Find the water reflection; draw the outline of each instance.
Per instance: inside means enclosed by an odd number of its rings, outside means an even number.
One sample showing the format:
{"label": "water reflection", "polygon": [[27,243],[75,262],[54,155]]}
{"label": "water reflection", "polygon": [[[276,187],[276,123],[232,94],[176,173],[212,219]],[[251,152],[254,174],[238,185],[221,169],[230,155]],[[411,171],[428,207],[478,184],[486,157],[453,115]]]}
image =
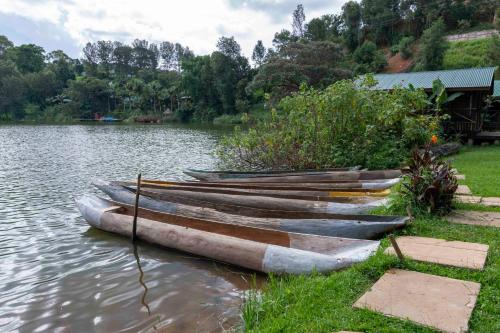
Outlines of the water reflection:
{"label": "water reflection", "polygon": [[140,259],[138,251],[138,246],[136,242],[134,242],[133,245],[134,250],[134,254],[137,264],[138,269],[140,274],[139,275],[139,281],[140,285],[144,288],[144,291],[141,298],[141,303],[147,310],[149,316],[151,316],[151,311],[149,306],[146,302],[146,298],[148,290],[147,286],[144,281],[144,273],[141,267]]}
{"label": "water reflection", "polygon": [[220,132],[207,129],[178,128],[171,126],[18,126],[0,126],[0,331],[49,332],[133,332],[159,329],[175,332],[215,332],[238,324],[242,290],[248,287],[248,272],[200,258],[142,243],[135,249],[130,239],[91,229],[80,216],[74,204],[74,197],[93,190],[90,184],[93,178],[132,179],[141,169],[144,177],[183,179],[181,171],[184,167],[211,168],[216,164],[211,154]]}

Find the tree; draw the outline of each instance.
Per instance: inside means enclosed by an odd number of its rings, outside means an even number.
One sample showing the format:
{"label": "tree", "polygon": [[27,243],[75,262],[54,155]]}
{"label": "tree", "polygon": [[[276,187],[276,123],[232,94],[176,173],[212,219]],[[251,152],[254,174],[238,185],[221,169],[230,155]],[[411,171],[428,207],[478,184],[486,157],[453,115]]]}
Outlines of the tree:
{"label": "tree", "polygon": [[305,31],[304,35],[308,40],[315,41],[335,41],[340,35],[340,31],[342,23],[342,18],[338,15],[324,15],[319,18],[313,18],[310,22],[305,25]]}
{"label": "tree", "polygon": [[289,30],[283,29],[278,33],[275,33],[274,37],[272,42],[275,49],[278,51],[289,43],[297,41],[297,39]]}
{"label": "tree", "polygon": [[358,47],[360,39],[361,15],[361,8],[360,4],[354,1],[349,1],[342,6],[342,16],[345,26],[345,30],[343,35],[345,43],[349,50],[353,51]]}
{"label": "tree", "polygon": [[436,70],[441,68],[443,62],[444,54],[448,46],[448,43],[445,38],[445,31],[446,27],[443,20],[439,19],[428,29],[423,32],[420,45],[421,49],[419,54],[418,67],[424,70]]}
{"label": "tree", "polygon": [[304,26],[305,18],[304,9],[302,4],[298,4],[296,8],[293,13],[293,22],[292,20],[293,35],[298,38],[302,38],[304,35]]}
{"label": "tree", "polygon": [[43,69],[44,65],[45,55],[44,56],[45,51],[42,47],[32,44],[24,44],[22,45],[8,48],[6,52],[6,56],[15,63],[17,68],[23,73],[28,73],[37,72]]}
{"label": "tree", "polygon": [[14,45],[6,36],[2,35],[0,35],[0,58],[4,55],[7,50],[8,49],[14,46]]}
{"label": "tree", "polygon": [[14,62],[10,60],[0,60],[0,120],[9,120],[22,119],[23,115],[22,110],[22,106],[24,102],[25,85],[20,72],[18,70]]}
{"label": "tree", "polygon": [[338,79],[350,77],[351,72],[342,66],[343,58],[342,47],[338,44],[330,42],[296,42],[290,43],[281,48],[281,50],[260,67],[258,72],[247,88],[248,91],[254,93],[261,90],[272,94],[273,101],[277,101],[282,97],[298,90],[301,84],[305,83],[315,87],[324,87]]}
{"label": "tree", "polygon": [[370,72],[374,73],[382,69],[387,63],[385,58],[382,52],[378,50],[376,44],[370,41],[365,41],[361,46],[357,48],[353,54],[353,58],[358,65],[355,70],[356,74],[364,74]]}
{"label": "tree", "polygon": [[262,42],[262,40],[258,40],[253,50],[252,56],[252,60],[258,65],[256,66],[261,66],[263,63],[265,59],[266,55],[266,50]]}
{"label": "tree", "polygon": [[233,36],[231,37],[220,37],[217,43],[217,49],[223,54],[228,57],[232,59],[235,59],[241,55],[241,47],[236,41]]}

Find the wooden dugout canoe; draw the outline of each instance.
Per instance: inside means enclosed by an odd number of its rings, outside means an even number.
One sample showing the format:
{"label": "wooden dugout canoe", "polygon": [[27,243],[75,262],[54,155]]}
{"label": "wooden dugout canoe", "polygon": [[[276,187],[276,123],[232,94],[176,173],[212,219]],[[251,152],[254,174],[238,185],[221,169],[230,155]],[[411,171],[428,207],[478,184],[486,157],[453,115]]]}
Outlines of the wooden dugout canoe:
{"label": "wooden dugout canoe", "polygon": [[229,182],[238,183],[242,182],[263,183],[269,182],[292,183],[302,182],[303,183],[328,182],[354,180],[389,179],[396,178],[401,176],[401,170],[387,170],[365,171],[348,171],[335,171],[304,174],[281,174],[253,175],[248,177],[238,176],[235,174],[228,174],[213,172],[208,173],[203,171],[184,171],[187,175],[203,181],[218,182]]}
{"label": "wooden dugout canoe", "polygon": [[[193,218],[252,226],[262,228],[301,233],[365,239],[371,239],[382,234],[393,231],[394,229],[403,227],[408,221],[408,217],[394,216],[359,215],[347,215],[301,212],[277,211],[262,210],[253,208],[218,206],[217,209],[192,206],[159,200],[145,196],[141,196],[139,202],[140,207],[155,211],[185,216]],[[96,186],[114,200],[123,204],[133,205],[135,201],[135,193],[128,188],[111,183],[101,182]],[[237,215],[233,213],[239,209],[243,209],[244,215]]]}
{"label": "wooden dugout canoe", "polygon": [[[293,199],[313,201],[338,202],[347,203],[366,203],[375,201],[381,197],[385,197],[390,194],[390,190],[371,192],[347,192],[341,191],[337,192],[323,191],[295,191],[273,190],[222,188],[196,187],[182,186],[173,186],[159,187],[141,183],[141,189],[145,191],[150,191],[160,193],[167,193],[175,191],[184,191],[205,193],[224,194],[248,196],[260,196],[276,198]],[[119,183],[135,189],[137,184],[132,184],[134,185]]]}
{"label": "wooden dugout canoe", "polygon": [[198,175],[207,175],[207,177],[220,177],[239,178],[256,177],[274,175],[280,176],[299,175],[318,174],[330,172],[335,171],[354,171],[359,169],[359,167],[346,168],[311,169],[299,170],[279,170],[257,171],[245,171],[247,172],[232,170],[219,171],[211,170],[187,169],[183,171],[186,174],[190,175],[190,173]]}
{"label": "wooden dugout canoe", "polygon": [[[231,225],[222,223],[212,224],[210,230],[203,221],[164,214],[160,216],[139,210],[137,224],[137,235],[139,239],[178,250],[262,272],[301,274],[309,273],[313,271],[327,272],[343,268],[366,259],[375,252],[379,245],[378,241],[363,240],[312,235],[266,230],[244,226]],[[130,207],[116,206],[111,202],[92,196],[84,196],[77,200],[77,205],[84,219],[93,227],[131,237],[133,211]]]}
{"label": "wooden dugout canoe", "polygon": [[[367,213],[374,208],[382,206],[387,202],[386,198],[364,203],[348,203],[334,202],[314,201],[294,199],[276,198],[261,196],[254,196],[227,194],[194,192],[180,190],[176,190],[161,192],[157,192],[146,189],[141,189],[141,194],[147,196],[157,199],[167,201],[190,205],[217,209],[218,205],[237,206],[267,210],[296,211],[323,213],[350,214],[363,214]],[[235,211],[234,213],[240,214]]]}
{"label": "wooden dugout canoe", "polygon": [[390,188],[399,182],[400,178],[383,180],[372,180],[351,182],[319,183],[291,183],[287,184],[281,183],[243,183],[213,182],[196,181],[190,182],[180,182],[142,179],[142,184],[152,187],[163,187],[176,186],[197,187],[220,188],[250,189],[259,190],[283,190],[306,191],[321,191],[344,192],[353,192],[376,193]]}

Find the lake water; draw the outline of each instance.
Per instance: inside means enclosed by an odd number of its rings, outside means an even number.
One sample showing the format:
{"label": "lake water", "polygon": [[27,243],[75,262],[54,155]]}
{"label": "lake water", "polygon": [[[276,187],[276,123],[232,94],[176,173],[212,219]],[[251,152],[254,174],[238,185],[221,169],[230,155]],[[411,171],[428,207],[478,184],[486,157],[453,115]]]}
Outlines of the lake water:
{"label": "lake water", "polygon": [[115,125],[103,126],[79,125],[57,126],[2,125],[0,129],[0,331],[45,332],[133,332],[160,329],[164,332],[216,332],[238,324],[242,292],[248,287],[249,273],[208,260],[142,243],[134,248],[129,239],[90,228],[81,217],[74,203],[74,198],[84,193],[97,192],[90,183],[96,178],[130,180],[135,178],[138,172],[142,172],[143,178],[182,179],[182,168],[215,168],[217,160],[211,155],[221,131],[167,125],[137,126]]}

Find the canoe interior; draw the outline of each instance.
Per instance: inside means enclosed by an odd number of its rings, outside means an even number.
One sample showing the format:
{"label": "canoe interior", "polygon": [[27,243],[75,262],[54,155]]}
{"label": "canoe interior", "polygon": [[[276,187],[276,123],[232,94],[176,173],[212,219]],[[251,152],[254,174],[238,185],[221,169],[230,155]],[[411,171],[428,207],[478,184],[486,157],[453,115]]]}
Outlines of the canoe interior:
{"label": "canoe interior", "polygon": [[[325,254],[331,254],[337,252],[341,248],[358,245],[362,246],[368,244],[377,243],[373,241],[334,237],[295,233],[231,224],[186,217],[139,208],[138,211],[138,217],[160,223],[170,224],[203,231],[216,234],[238,238],[262,243],[269,244],[315,252]],[[111,210],[106,210],[110,213],[118,214],[130,217],[134,216],[134,206],[101,198],[95,197],[94,201],[101,200],[107,203]]]}

